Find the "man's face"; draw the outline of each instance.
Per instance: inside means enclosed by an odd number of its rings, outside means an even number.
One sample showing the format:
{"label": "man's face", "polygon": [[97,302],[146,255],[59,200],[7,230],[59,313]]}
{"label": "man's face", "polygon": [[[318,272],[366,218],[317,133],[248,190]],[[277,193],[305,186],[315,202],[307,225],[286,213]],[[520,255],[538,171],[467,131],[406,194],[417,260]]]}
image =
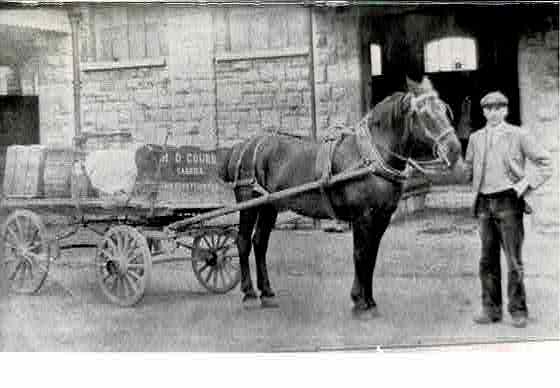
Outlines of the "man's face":
{"label": "man's face", "polygon": [[490,126],[495,126],[503,122],[508,112],[507,106],[503,105],[489,105],[483,107],[483,113],[487,121]]}

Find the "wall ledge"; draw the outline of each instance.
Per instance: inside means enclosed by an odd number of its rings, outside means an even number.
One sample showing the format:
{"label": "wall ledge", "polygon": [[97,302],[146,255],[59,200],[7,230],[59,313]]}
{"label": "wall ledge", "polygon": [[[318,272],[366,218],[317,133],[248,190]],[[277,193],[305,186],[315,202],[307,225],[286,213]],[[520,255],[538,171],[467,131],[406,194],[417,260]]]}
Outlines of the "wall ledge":
{"label": "wall ledge", "polygon": [[162,67],[166,65],[166,61],[165,57],[157,57],[153,58],[148,58],[138,59],[119,61],[109,62],[111,61],[88,62],[83,62],[80,64],[81,70],[85,72],[100,71],[106,71],[126,69],[142,68],[151,67]]}
{"label": "wall ledge", "polygon": [[262,50],[253,50],[237,52],[217,53],[215,59],[216,62],[222,62],[244,60],[277,58],[288,57],[305,56],[309,54],[309,49],[305,47],[301,48],[270,49]]}

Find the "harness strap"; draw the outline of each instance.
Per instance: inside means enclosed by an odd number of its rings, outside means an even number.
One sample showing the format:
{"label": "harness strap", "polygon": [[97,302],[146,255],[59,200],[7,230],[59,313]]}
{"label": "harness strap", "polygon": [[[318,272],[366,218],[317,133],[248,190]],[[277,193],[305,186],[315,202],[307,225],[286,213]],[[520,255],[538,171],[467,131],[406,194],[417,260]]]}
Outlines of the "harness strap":
{"label": "harness strap", "polygon": [[[253,191],[257,192],[262,195],[270,194],[268,190],[261,185],[258,181],[256,177],[256,166],[258,153],[265,140],[268,138],[265,136],[260,138],[256,136],[256,138],[247,142],[243,148],[237,161],[236,168],[235,176],[233,184],[233,189],[240,187],[251,187]],[[248,178],[240,179],[239,178],[241,171],[242,161],[245,154],[249,149],[252,144],[258,140],[258,141],[254,148],[253,152],[252,165],[250,170],[252,175]]]}
{"label": "harness strap", "polygon": [[320,152],[327,152],[327,158],[321,167],[321,176],[319,188],[328,213],[330,218],[334,220],[338,219],[332,203],[332,199],[326,189],[330,184],[332,173],[332,167],[334,155],[336,148],[343,138],[343,134],[337,135],[339,136],[326,138],[323,144],[319,150],[318,158],[321,158]]}
{"label": "harness strap", "polygon": [[251,145],[257,138],[255,138],[246,142],[240,153],[238,160],[237,159],[235,174],[233,184],[234,188],[237,187],[241,170],[243,157],[245,156],[245,154]]}
{"label": "harness strap", "polygon": [[364,160],[365,164],[371,168],[373,173],[384,177],[392,182],[401,183],[407,179],[407,174],[390,166],[383,158],[379,152],[378,147],[373,140],[370,132],[367,126],[367,116],[355,127],[355,134],[358,146],[361,156]]}

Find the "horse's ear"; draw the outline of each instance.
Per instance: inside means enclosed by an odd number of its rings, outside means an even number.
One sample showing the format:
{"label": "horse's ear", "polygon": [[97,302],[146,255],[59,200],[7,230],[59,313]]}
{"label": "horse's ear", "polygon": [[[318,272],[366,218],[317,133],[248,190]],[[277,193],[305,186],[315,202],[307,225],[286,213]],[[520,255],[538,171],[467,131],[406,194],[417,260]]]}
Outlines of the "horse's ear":
{"label": "horse's ear", "polygon": [[406,80],[407,88],[409,91],[414,92],[416,91],[419,85],[419,83],[406,76]]}
{"label": "horse's ear", "polygon": [[420,85],[421,85],[421,88],[426,91],[433,90],[433,86],[431,80],[426,76],[424,76]]}

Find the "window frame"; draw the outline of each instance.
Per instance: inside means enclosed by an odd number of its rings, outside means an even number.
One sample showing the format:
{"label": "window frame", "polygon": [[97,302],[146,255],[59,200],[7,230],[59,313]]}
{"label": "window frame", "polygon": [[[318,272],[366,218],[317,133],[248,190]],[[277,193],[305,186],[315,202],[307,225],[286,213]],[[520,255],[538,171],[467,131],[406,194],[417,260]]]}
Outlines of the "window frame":
{"label": "window frame", "polygon": [[[467,35],[448,35],[432,39],[424,44],[423,55],[423,59],[424,71],[427,73],[445,73],[460,72],[475,71],[479,69],[479,51],[478,42],[475,37]],[[454,41],[464,42],[463,44],[469,43],[472,48],[465,56],[466,60],[462,67],[458,68],[453,66],[453,58],[450,56],[445,56],[441,54],[442,49],[446,49],[449,47],[441,47],[448,42],[452,45]],[[431,62],[429,57],[431,47],[435,48],[434,53],[437,53],[438,62]],[[433,63],[434,63],[434,66],[428,66]],[[474,63],[474,66],[469,65]],[[445,58],[445,61],[441,60]]]}
{"label": "window frame", "polygon": [[[149,8],[145,6],[136,4],[130,4],[122,7],[107,6],[91,8],[89,26],[91,35],[89,40],[91,45],[87,58],[87,62],[82,62],[81,67],[83,71],[91,71],[146,67],[157,67],[166,65],[166,59],[169,54],[169,49],[165,40],[165,27],[161,27],[156,30],[155,37],[148,37],[150,25],[158,25],[154,22],[150,23],[149,19],[154,17],[154,15],[149,15]],[[111,58],[105,58],[103,54],[102,39],[102,35],[103,27],[111,26],[115,25],[114,18],[117,17],[123,18],[125,14],[127,23],[115,24],[123,27],[125,40],[123,44],[126,48],[127,56],[115,57],[114,51],[111,54]],[[131,28],[139,25],[143,25],[143,37],[139,40],[143,42],[143,56],[132,56]],[[150,39],[156,42],[158,49],[158,55],[150,55]],[[107,16],[107,12],[111,13],[112,23],[99,23],[98,18]],[[137,20],[131,19],[135,16],[141,14],[142,23],[138,23]],[[161,17],[165,17],[163,11],[161,11]],[[111,44],[111,52],[113,49],[113,40]]]}

